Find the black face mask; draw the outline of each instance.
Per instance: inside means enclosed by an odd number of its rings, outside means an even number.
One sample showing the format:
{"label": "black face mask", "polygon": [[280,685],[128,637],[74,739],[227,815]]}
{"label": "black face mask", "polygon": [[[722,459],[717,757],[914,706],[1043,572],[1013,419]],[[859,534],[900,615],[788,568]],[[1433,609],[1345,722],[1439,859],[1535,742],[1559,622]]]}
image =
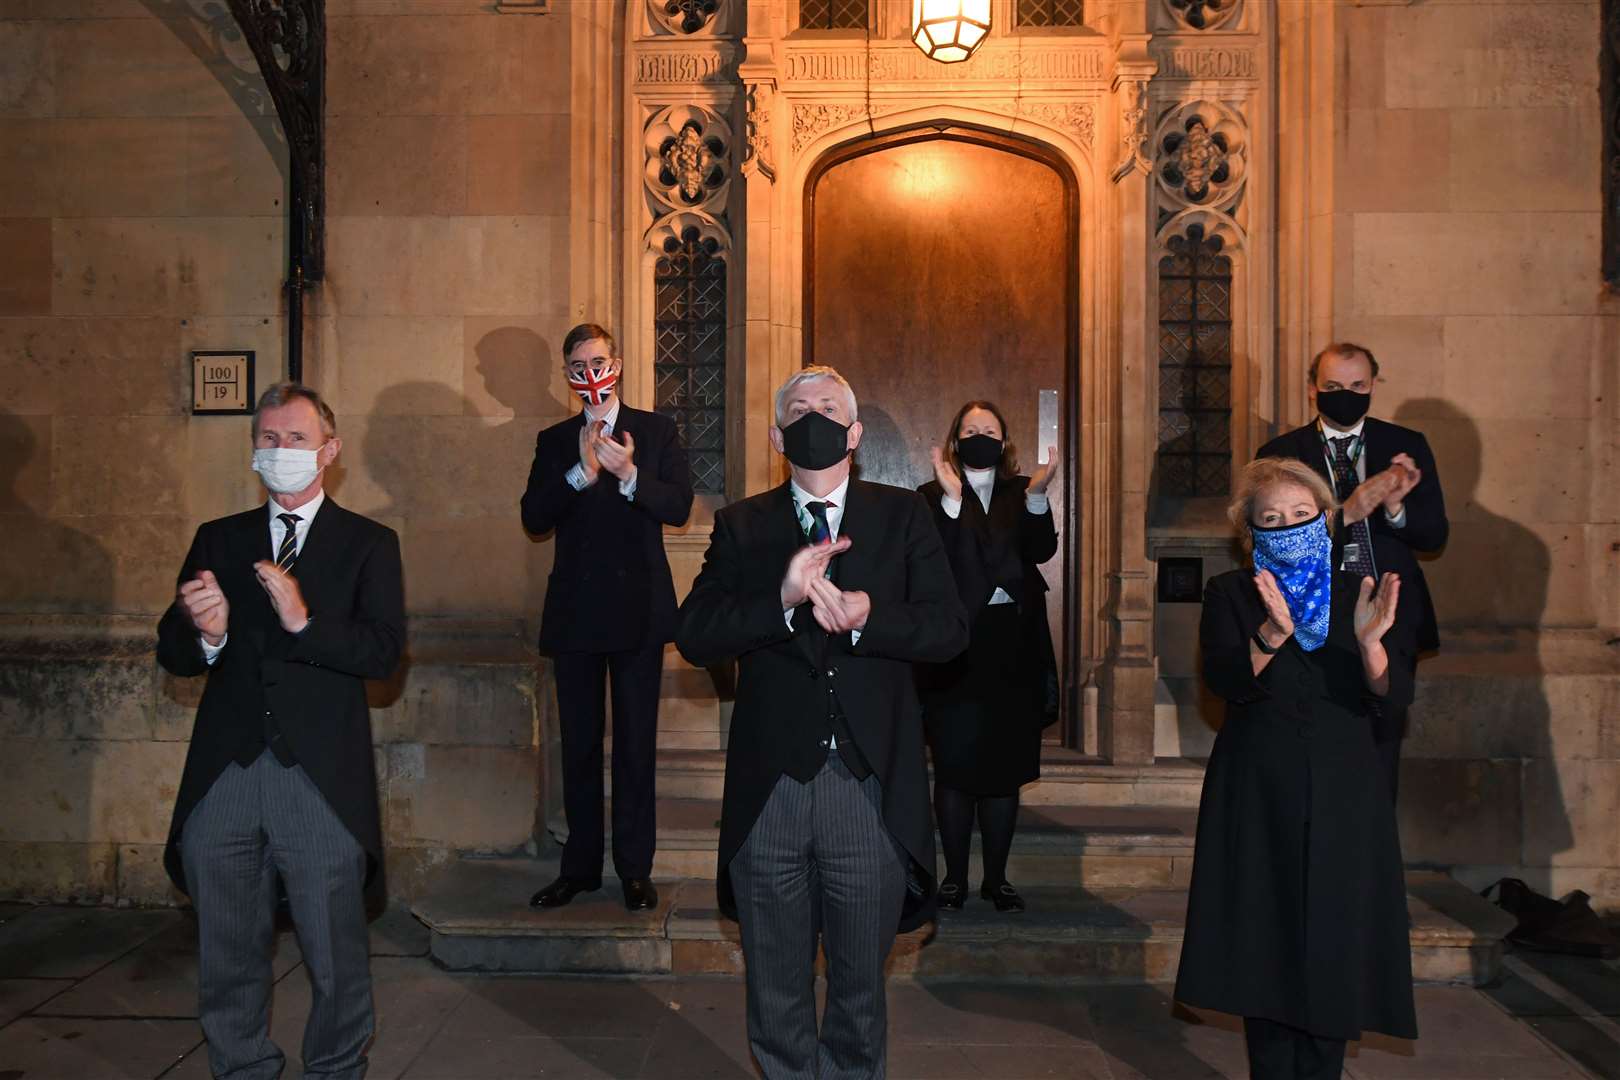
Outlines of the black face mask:
{"label": "black face mask", "polygon": [[836,465],[848,455],[848,428],[819,412],[811,411],[782,429],[784,454],[793,465],[805,470],[819,471]]}
{"label": "black face mask", "polygon": [[1360,393],[1346,389],[1328,391],[1318,390],[1316,397],[1317,406],[1320,414],[1336,425],[1342,428],[1351,427],[1365,416],[1370,406],[1371,393]]}
{"label": "black face mask", "polygon": [[985,469],[993,467],[999,463],[1003,450],[1003,441],[982,433],[958,439],[957,456],[964,466],[975,469]]}

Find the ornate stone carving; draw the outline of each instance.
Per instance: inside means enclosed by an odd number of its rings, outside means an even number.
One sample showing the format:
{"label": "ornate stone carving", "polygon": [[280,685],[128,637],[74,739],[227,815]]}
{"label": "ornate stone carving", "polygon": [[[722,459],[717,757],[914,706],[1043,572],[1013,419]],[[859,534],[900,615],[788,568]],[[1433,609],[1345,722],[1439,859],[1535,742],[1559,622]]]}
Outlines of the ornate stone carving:
{"label": "ornate stone carving", "polygon": [[1104,51],[1099,47],[1068,46],[1061,48],[1033,49],[983,49],[971,60],[959,65],[945,65],[931,60],[909,44],[892,47],[875,47],[868,51],[835,50],[801,50],[787,53],[784,77],[796,80],[866,82],[869,62],[871,81],[946,81],[1055,80],[1059,81],[1100,80],[1104,74]]}
{"label": "ornate stone carving", "polygon": [[681,210],[722,205],[731,177],[730,136],[729,124],[713,111],[698,105],[675,105],[662,110],[653,116],[644,134],[645,163],[644,178],[648,192],[655,201],[673,210]]}
{"label": "ornate stone carving", "polygon": [[720,220],[703,211],[681,210],[669,213],[656,220],[644,234],[645,250],[654,255],[678,249],[687,238],[698,240],[710,255],[719,258],[728,258],[731,248],[730,234]]}
{"label": "ornate stone carving", "polygon": [[746,144],[742,169],[746,176],[758,171],[774,184],[775,170],[771,158],[770,123],[774,92],[769,83],[752,83],[747,86]]}
{"label": "ornate stone carving", "polygon": [[1170,251],[1169,243],[1172,238],[1187,235],[1190,226],[1199,226],[1202,237],[1221,237],[1224,252],[1234,254],[1243,251],[1246,245],[1246,233],[1230,215],[1207,207],[1192,207],[1180,211],[1167,220],[1158,231],[1155,238],[1158,251],[1161,255]]}
{"label": "ornate stone carving", "polygon": [[1110,176],[1115,183],[1121,182],[1133,169],[1139,169],[1145,173],[1153,170],[1153,164],[1143,153],[1143,145],[1146,139],[1147,81],[1143,79],[1131,79],[1121,84],[1123,103],[1121,119],[1121,159]]}
{"label": "ornate stone carving", "polygon": [[1240,116],[1224,105],[1206,100],[1179,105],[1162,119],[1154,143],[1160,188],[1174,205],[1228,207],[1236,198],[1246,178],[1247,147],[1245,126]]}
{"label": "ornate stone carving", "polygon": [[824,131],[847,124],[852,120],[868,115],[864,104],[813,103],[795,105],[793,112],[793,152],[798,153]]}
{"label": "ornate stone carving", "polygon": [[636,81],[640,84],[676,84],[709,83],[729,84],[733,76],[734,57],[727,51],[701,52],[669,51],[643,52],[636,57]]}
{"label": "ornate stone carving", "polygon": [[1159,56],[1160,67],[1159,76],[1165,78],[1194,79],[1253,79],[1259,75],[1253,50],[1243,48],[1210,48],[1186,47],[1166,49]]}
{"label": "ornate stone carving", "polygon": [[1201,31],[1219,29],[1231,26],[1236,23],[1242,0],[1162,0],[1163,6],[1169,18],[1169,25],[1175,28]]}
{"label": "ornate stone carving", "polygon": [[722,0],[646,0],[650,20],[655,28],[661,28],[671,34],[690,35],[696,33],[710,26]]}
{"label": "ornate stone carving", "polygon": [[1024,113],[1072,136],[1077,143],[1088,148],[1091,146],[1094,126],[1094,110],[1090,103],[1043,103],[1025,104],[1022,109]]}

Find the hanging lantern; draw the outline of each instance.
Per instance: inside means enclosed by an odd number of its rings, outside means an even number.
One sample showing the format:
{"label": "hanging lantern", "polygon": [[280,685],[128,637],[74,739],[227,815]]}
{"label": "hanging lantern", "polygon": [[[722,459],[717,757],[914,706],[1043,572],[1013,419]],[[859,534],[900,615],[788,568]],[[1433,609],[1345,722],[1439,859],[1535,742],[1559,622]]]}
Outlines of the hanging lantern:
{"label": "hanging lantern", "polygon": [[991,22],[991,0],[913,0],[911,35],[913,42],[931,59],[944,63],[956,63],[968,59],[987,36]]}

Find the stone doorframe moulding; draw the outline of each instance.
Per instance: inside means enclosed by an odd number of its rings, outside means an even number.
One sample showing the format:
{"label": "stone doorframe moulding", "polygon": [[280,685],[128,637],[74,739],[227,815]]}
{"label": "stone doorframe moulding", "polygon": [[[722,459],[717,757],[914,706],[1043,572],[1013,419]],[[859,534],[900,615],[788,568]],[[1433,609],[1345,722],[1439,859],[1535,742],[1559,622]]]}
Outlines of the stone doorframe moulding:
{"label": "stone doorframe moulding", "polygon": [[[972,60],[950,67],[931,62],[906,40],[897,4],[878,4],[872,32],[803,32],[788,24],[798,6],[771,0],[722,0],[696,33],[650,15],[645,0],[624,7],[619,298],[624,342],[638,362],[626,373],[635,401],[653,401],[652,246],[662,219],[678,212],[650,186],[645,133],[671,106],[700,109],[731,124],[725,191],[698,209],[728,261],[727,492],[732,500],[781,482],[786,468],[768,445],[772,390],[803,363],[806,185],[823,155],[851,142],[912,127],[982,129],[1038,144],[1067,164],[1078,189],[1078,366],[1067,379],[1078,391],[1071,487],[1076,526],[1072,633],[1079,639],[1079,675],[1102,687],[1098,733],[1082,746],[1122,764],[1152,761],[1152,575],[1145,534],[1157,409],[1156,267],[1161,225],[1152,172],[1156,123],[1177,105],[1207,99],[1246,111],[1250,131],[1260,130],[1254,110],[1272,67],[1265,5],[1243,3],[1216,30],[1152,29],[1167,16],[1157,6],[1096,0],[1086,29],[1061,35],[1020,34],[1002,20]],[[1252,135],[1244,141],[1244,208],[1271,196],[1264,178],[1271,144]],[[1270,320],[1249,305],[1245,365],[1262,367],[1271,354],[1259,330]],[[1247,442],[1248,414],[1235,401],[1235,443]],[[1243,266],[1265,265],[1252,239]],[[1251,237],[1268,219],[1240,224]],[[1234,284],[1250,297],[1269,291]]]}

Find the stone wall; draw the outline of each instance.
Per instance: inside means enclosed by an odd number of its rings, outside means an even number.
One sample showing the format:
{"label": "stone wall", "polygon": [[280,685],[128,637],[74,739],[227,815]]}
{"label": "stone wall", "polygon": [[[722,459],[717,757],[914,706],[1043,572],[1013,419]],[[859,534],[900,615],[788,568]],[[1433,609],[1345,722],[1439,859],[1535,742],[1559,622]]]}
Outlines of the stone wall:
{"label": "stone wall", "polygon": [[1611,641],[1620,620],[1620,403],[1620,300],[1603,292],[1600,274],[1599,12],[1597,2],[1453,4],[1338,6],[1331,190],[1332,336],[1366,343],[1384,365],[1373,413],[1424,431],[1435,451],[1453,529],[1445,554],[1426,565],[1446,640],[1441,656],[1423,664],[1401,788],[1407,858],[1455,867],[1461,877],[1481,885],[1516,872],[1555,892],[1578,886],[1620,904],[1620,738],[1620,654]]}
{"label": "stone wall", "polygon": [[[254,348],[260,389],[283,375],[285,146],[258,72],[221,6],[178,0],[12,0],[0,5],[0,383],[0,525],[8,538],[0,565],[0,752],[13,778],[0,819],[0,895],[170,900],[158,862],[200,682],[170,679],[151,662],[152,633],[196,524],[258,503],[247,419],[190,417],[190,348]],[[305,379],[330,397],[345,447],[327,485],[337,500],[400,531],[412,623],[408,665],[393,682],[371,688],[391,891],[407,892],[451,850],[515,850],[533,842],[548,691],[531,644],[551,549],[524,536],[516,515],[537,429],[568,413],[557,352],[569,313],[570,16],[497,15],[486,2],[331,0],[328,5],[328,279],[309,297]]]}

